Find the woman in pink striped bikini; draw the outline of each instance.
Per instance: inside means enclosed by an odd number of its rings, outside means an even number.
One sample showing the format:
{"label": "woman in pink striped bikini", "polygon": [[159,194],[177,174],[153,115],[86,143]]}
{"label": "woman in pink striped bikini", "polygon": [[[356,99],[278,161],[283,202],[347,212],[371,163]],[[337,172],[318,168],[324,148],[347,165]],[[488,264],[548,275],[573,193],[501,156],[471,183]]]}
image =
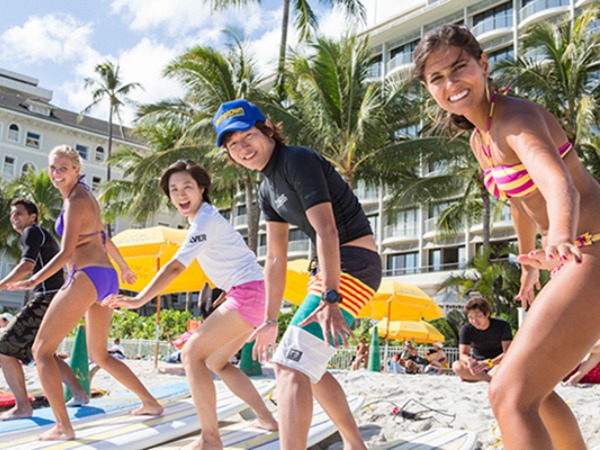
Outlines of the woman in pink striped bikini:
{"label": "woman in pink striped bikini", "polygon": [[[415,52],[415,73],[436,102],[446,112],[452,124],[463,130],[473,130],[470,141],[473,152],[485,174],[485,183],[492,194],[509,201],[518,238],[522,275],[519,297],[524,307],[530,305],[528,316],[490,383],[489,398],[501,430],[505,449],[585,449],[585,444],[575,418],[569,408],[553,390],[565,375],[576,366],[600,337],[600,296],[596,285],[600,275],[600,243],[600,214],[600,186],[580,162],[557,119],[539,105],[495,91],[490,79],[489,62],[481,46],[466,27],[455,25],[444,25],[424,35]],[[540,269],[555,271],[553,279],[535,296]],[[536,248],[536,232],[541,235],[542,248]]]}

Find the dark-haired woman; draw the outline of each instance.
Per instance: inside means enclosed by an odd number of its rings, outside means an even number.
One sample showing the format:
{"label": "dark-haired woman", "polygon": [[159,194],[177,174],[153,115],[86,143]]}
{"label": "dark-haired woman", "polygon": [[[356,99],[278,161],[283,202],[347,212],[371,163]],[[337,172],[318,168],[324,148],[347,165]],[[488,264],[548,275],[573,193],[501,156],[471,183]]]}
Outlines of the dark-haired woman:
{"label": "dark-haired woman", "polygon": [[[485,173],[485,182],[490,192],[500,198],[509,200],[519,243],[519,260],[522,265],[521,287],[518,297],[524,305],[531,304],[529,313],[491,382],[489,393],[491,404],[501,429],[505,449],[585,449],[585,444],[575,418],[568,407],[553,390],[560,381],[584,356],[600,336],[600,299],[596,281],[600,276],[600,186],[581,164],[559,123],[547,110],[537,104],[496,91],[490,80],[489,62],[479,43],[465,27],[445,24],[424,36],[415,52],[415,73],[440,107],[448,113],[453,123],[461,128],[473,130],[470,142],[474,154]],[[553,270],[554,277],[538,294],[534,304],[534,287],[538,284],[538,269]],[[542,248],[536,249],[536,231],[542,235]]]}
{"label": "dark-haired woman", "polygon": [[210,279],[227,293],[227,300],[207,318],[187,342],[182,352],[182,359],[201,426],[202,433],[190,448],[223,448],[218,429],[216,394],[210,370],[214,372],[225,382],[232,392],[246,402],[257,415],[256,426],[271,430],[278,428],[276,422],[252,383],[240,369],[229,363],[230,358],[242,347],[254,329],[264,322],[265,292],[262,269],[242,238],[210,203],[209,191],[211,182],[208,172],[192,160],[175,162],[162,173],[159,183],[161,189],[180,213],[190,221],[190,228],[185,242],[172,259],[155,276],[136,297],[113,296],[103,302],[111,307],[139,308],[161,292],[196,259]]}

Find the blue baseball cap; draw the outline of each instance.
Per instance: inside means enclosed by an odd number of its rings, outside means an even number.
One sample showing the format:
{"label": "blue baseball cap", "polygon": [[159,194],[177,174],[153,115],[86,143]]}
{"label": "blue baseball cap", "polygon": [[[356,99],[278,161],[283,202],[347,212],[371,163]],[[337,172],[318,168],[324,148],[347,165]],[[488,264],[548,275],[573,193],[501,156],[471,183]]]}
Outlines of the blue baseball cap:
{"label": "blue baseball cap", "polygon": [[222,139],[225,133],[235,131],[244,131],[249,129],[255,125],[256,121],[261,120],[265,122],[266,118],[257,106],[243,99],[236,100],[223,103],[219,108],[213,120],[213,126],[217,134],[216,147],[222,147]]}

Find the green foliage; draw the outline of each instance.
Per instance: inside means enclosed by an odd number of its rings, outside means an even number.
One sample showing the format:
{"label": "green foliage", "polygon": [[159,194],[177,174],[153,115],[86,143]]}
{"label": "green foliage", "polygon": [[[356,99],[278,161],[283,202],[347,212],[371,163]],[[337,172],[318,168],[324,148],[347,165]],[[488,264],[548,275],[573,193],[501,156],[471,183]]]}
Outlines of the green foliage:
{"label": "green foliage", "polygon": [[277,342],[279,342],[287,328],[291,322],[293,316],[298,309],[298,305],[293,305],[290,311],[286,313],[280,313],[278,317],[278,331]]}

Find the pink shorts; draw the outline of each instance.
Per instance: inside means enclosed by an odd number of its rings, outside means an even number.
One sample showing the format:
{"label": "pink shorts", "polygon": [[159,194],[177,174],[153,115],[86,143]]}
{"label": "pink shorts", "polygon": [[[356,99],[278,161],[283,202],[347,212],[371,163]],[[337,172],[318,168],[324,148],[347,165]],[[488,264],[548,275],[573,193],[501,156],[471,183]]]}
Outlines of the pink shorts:
{"label": "pink shorts", "polygon": [[266,296],[264,280],[255,280],[234,287],[226,293],[227,299],[221,306],[229,310],[234,310],[238,311],[242,318],[256,328],[264,322],[265,312],[265,300]]}

